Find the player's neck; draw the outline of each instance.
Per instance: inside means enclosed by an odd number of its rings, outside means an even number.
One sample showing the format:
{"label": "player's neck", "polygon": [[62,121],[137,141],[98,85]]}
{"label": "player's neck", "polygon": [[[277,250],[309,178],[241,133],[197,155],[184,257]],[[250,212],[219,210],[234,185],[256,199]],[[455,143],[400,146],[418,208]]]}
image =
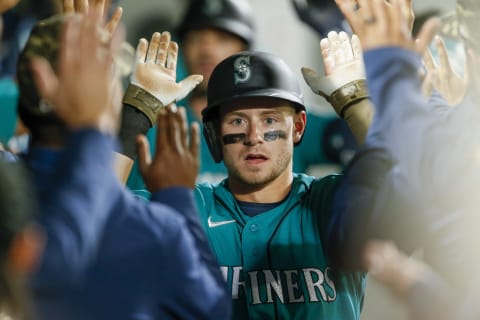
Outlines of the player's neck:
{"label": "player's neck", "polygon": [[292,170],[287,170],[274,180],[268,183],[260,185],[249,185],[235,179],[229,179],[228,184],[229,189],[237,200],[254,203],[274,203],[282,201],[289,193],[291,189],[293,178]]}

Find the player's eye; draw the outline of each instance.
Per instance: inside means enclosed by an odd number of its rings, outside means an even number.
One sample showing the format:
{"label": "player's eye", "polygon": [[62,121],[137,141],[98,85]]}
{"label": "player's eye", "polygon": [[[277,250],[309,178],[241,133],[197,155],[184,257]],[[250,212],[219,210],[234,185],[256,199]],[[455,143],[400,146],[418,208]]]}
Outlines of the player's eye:
{"label": "player's eye", "polygon": [[272,117],[267,117],[269,118],[265,118],[264,123],[265,121],[265,124],[271,125],[276,123],[278,121]]}
{"label": "player's eye", "polygon": [[234,118],[229,121],[229,124],[235,126],[240,126],[244,123],[245,123],[244,119],[240,118]]}

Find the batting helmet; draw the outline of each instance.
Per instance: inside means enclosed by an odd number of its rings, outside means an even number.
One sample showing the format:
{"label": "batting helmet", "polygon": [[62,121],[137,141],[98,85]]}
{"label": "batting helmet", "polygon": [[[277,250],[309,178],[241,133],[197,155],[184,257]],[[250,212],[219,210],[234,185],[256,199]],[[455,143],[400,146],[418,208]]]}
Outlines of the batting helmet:
{"label": "batting helmet", "polygon": [[182,39],[186,33],[191,30],[205,28],[214,28],[226,31],[235,35],[242,39],[250,48],[254,38],[254,30],[253,11],[248,1],[244,0],[193,0],[186,13],[178,29],[178,34]]}
{"label": "batting helmet", "polygon": [[218,136],[218,122],[219,108],[226,103],[232,102],[238,99],[252,97],[267,97],[285,100],[293,104],[297,111],[305,110],[302,94],[296,77],[286,63],[278,57],[270,53],[246,51],[238,53],[227,58],[215,67],[208,84],[207,95],[207,107],[202,111],[202,115],[204,127],[203,133],[205,137],[211,153],[216,162],[222,161],[221,143]]}

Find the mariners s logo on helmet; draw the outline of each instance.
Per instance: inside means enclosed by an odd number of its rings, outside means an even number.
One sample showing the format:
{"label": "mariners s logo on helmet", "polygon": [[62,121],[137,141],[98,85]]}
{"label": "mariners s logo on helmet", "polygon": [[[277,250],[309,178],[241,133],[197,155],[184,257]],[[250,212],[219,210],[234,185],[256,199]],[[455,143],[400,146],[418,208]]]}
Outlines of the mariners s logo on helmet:
{"label": "mariners s logo on helmet", "polygon": [[250,61],[250,57],[248,56],[239,56],[234,62],[234,74],[235,84],[243,83],[247,82],[250,78],[251,74]]}

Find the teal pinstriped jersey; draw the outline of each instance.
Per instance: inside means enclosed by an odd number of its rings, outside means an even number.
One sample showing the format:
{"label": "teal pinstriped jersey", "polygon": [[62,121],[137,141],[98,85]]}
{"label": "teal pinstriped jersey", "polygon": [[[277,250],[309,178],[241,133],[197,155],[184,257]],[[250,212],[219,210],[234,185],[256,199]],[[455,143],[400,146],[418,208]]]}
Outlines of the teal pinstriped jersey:
{"label": "teal pinstriped jersey", "polygon": [[276,208],[253,217],[243,214],[231,193],[227,190],[225,181],[215,185],[209,184],[201,184],[197,186],[196,195],[202,222],[212,249],[218,260],[231,291],[234,308],[234,319],[327,319],[331,320],[359,319],[364,296],[365,282],[365,273],[336,274],[329,264],[325,256],[322,243],[329,217],[330,205],[339,176],[330,176],[320,179],[301,174],[295,176],[291,192],[286,200]]}

